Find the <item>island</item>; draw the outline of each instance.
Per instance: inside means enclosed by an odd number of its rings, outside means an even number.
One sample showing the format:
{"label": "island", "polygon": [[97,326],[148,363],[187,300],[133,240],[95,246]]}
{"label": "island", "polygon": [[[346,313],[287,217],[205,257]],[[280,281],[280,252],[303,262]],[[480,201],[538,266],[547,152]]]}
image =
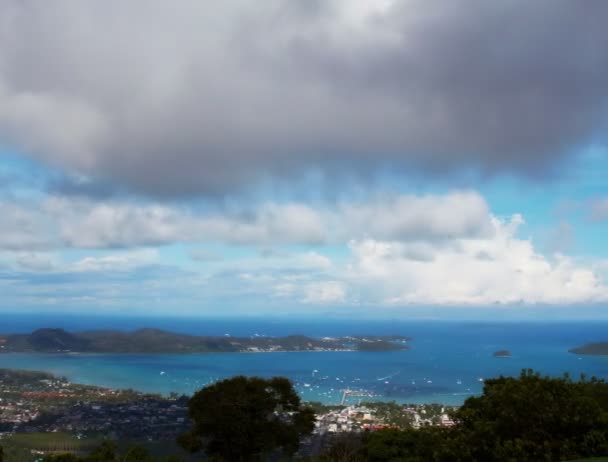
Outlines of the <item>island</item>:
{"label": "island", "polygon": [[589,343],[577,348],[570,349],[569,352],[576,354],[585,355],[603,356],[608,355],[608,342],[598,342],[594,343]]}
{"label": "island", "polygon": [[27,334],[0,334],[0,353],[175,353],[265,352],[288,351],[361,351],[376,352],[408,349],[408,337],[396,335],[386,336],[368,336],[362,335],[354,336],[314,338],[302,335],[294,335],[275,337],[255,335],[250,337],[214,336],[201,336],[176,333],[154,328],[145,328],[129,332],[114,330],[103,330],[79,332],[71,332],[58,328],[42,328]]}
{"label": "island", "polygon": [[510,351],[506,350],[499,350],[493,353],[494,358],[495,357],[500,358],[508,358],[512,356]]}

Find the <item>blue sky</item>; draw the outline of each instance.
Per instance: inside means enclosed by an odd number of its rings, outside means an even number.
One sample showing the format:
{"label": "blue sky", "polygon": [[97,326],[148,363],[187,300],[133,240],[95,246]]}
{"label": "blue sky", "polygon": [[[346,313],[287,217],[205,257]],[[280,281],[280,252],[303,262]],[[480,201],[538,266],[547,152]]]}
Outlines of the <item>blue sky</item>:
{"label": "blue sky", "polygon": [[0,310],[6,312],[50,312],[206,316],[303,316],[431,318],[606,318],[608,295],[608,198],[607,93],[608,65],[602,45],[608,36],[601,18],[607,7],[598,2],[596,15],[572,1],[540,1],[532,12],[522,0],[492,6],[480,0],[467,0],[468,9],[418,0],[295,2],[272,0],[261,4],[233,0],[212,6],[189,0],[172,9],[162,2],[132,2],[110,8],[99,2],[62,2],[47,5],[10,0],[0,5],[5,39],[0,47]]}

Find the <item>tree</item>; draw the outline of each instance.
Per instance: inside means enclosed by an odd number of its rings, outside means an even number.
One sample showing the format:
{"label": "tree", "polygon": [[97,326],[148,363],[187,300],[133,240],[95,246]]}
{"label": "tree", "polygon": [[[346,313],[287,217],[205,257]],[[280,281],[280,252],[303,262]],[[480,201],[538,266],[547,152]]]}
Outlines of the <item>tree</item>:
{"label": "tree", "polygon": [[193,452],[203,450],[210,456],[220,461],[239,462],[260,460],[273,451],[280,451],[290,456],[297,450],[301,437],[311,433],[314,427],[314,413],[310,408],[302,407],[299,397],[288,379],[279,377],[268,379],[253,377],[239,376],[221,381],[200,390],[188,402],[189,414],[193,422],[193,427],[190,432],[179,437],[178,442],[187,449]]}
{"label": "tree", "polygon": [[122,458],[122,462],[148,462],[152,460],[150,453],[147,449],[141,446],[135,446],[130,447]]}
{"label": "tree", "polygon": [[115,442],[109,441],[104,441],[102,444],[91,452],[86,459],[89,462],[105,462],[114,461],[117,456],[117,446]]}
{"label": "tree", "polygon": [[316,462],[368,462],[368,458],[364,451],[363,439],[361,434],[352,432],[335,435],[330,445],[315,459],[312,459]]}
{"label": "tree", "polygon": [[470,398],[453,416],[459,422],[458,429],[465,442],[471,449],[474,459],[488,461],[516,460],[521,461],[555,460],[607,454],[606,436],[608,432],[608,413],[596,396],[604,395],[608,387],[606,383],[598,380],[574,382],[568,377],[558,378],[543,377],[529,370],[523,372],[519,378],[502,377],[486,381],[483,396]]}
{"label": "tree", "polygon": [[495,462],[511,461],[526,462],[572,460],[581,458],[608,455],[608,384],[602,380],[594,379],[574,382],[567,376],[560,378],[544,377],[530,370],[523,371],[519,378],[501,377],[485,381],[484,390],[481,396],[469,398],[452,416],[458,425],[450,428],[424,428],[417,430],[385,430],[366,434],[363,438],[361,448],[343,461],[354,461],[363,454],[365,460],[372,462]]}
{"label": "tree", "polygon": [[0,462],[3,462],[4,460],[4,451],[2,446],[0,446]]}

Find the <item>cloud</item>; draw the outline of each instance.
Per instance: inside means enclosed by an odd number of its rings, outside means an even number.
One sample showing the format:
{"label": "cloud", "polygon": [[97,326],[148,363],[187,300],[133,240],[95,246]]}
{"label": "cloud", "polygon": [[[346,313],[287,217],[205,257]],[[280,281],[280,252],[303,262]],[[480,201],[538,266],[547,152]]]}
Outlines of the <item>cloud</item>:
{"label": "cloud", "polygon": [[299,255],[295,258],[296,262],[299,266],[305,267],[313,269],[315,268],[323,270],[329,270],[332,266],[332,261],[326,256],[313,251],[309,251]]}
{"label": "cloud", "polygon": [[24,260],[20,258],[12,268],[0,272],[0,285],[3,291],[1,306],[5,308],[26,308],[38,310],[48,305],[56,307],[61,310],[75,309],[77,313],[83,313],[88,309],[129,312],[139,309],[141,313],[166,312],[168,306],[178,306],[191,310],[195,307],[205,282],[202,277],[174,266],[165,266],[160,264],[157,251],[149,249],[133,251],[116,251],[101,254],[97,252],[72,262],[55,255],[52,267],[23,265]]}
{"label": "cloud", "polygon": [[300,304],[325,306],[330,305],[344,304],[348,299],[346,286],[343,282],[334,280],[313,280],[309,277],[305,277],[296,283],[280,279],[273,282],[270,293],[276,298],[280,300],[288,299]]}
{"label": "cloud", "polygon": [[69,269],[74,272],[97,272],[120,271],[130,271],[136,268],[152,264],[158,261],[158,251],[154,249],[140,249],[129,251],[115,253],[98,257],[88,256],[69,265]]}
{"label": "cloud", "polygon": [[189,217],[180,215],[178,210],[169,207],[158,205],[137,205],[120,202],[96,202],[83,200],[52,197],[44,201],[41,208],[42,213],[54,218],[54,225],[57,229],[63,245],[68,247],[87,248],[107,248],[156,245],[166,244],[177,240],[182,233],[183,239],[188,239],[189,235],[184,235],[188,230],[186,225]]}
{"label": "cloud", "polygon": [[511,170],[535,175],[553,167],[570,148],[598,139],[605,131],[608,112],[608,62],[606,54],[608,4],[602,1],[578,2],[555,0],[493,2],[468,0],[448,5],[424,0],[339,0],[301,2],[270,0],[262,3],[233,0],[213,3],[185,0],[176,5],[158,0],[123,2],[6,0],[0,4],[0,132],[3,142],[71,172],[105,180],[128,189],[159,196],[231,193],[267,177],[293,178],[307,168],[318,168],[330,175],[348,170],[364,176],[379,165],[441,173],[472,167],[487,172]]}
{"label": "cloud", "polygon": [[478,193],[469,191],[437,195],[392,195],[373,198],[366,201],[319,205],[315,207],[302,203],[285,203],[267,202],[247,210],[234,210],[200,211],[185,206],[112,200],[100,202],[72,196],[46,198],[36,202],[0,201],[0,210],[13,219],[1,223],[0,248],[30,250],[37,248],[113,248],[163,245],[181,242],[202,242],[268,246],[343,244],[352,239],[373,238],[383,240],[406,241],[438,241],[459,238],[488,236],[494,233],[487,204]]}
{"label": "cloud", "polygon": [[46,212],[55,217],[64,243],[69,247],[104,248],[155,245],[160,245],[178,242],[223,242],[231,244],[318,244],[323,242],[325,229],[320,216],[311,208],[305,205],[268,203],[248,213],[233,212],[201,214],[185,207],[156,204],[140,204],[128,202],[95,202],[81,199],[53,198],[45,202]]}
{"label": "cloud", "polygon": [[19,268],[27,271],[44,272],[52,271],[58,265],[58,259],[55,255],[44,253],[37,253],[29,252],[21,253],[21,252],[16,255],[16,262]]}
{"label": "cloud", "polygon": [[[161,256],[156,248],[109,250],[90,250],[87,256],[74,261],[50,252],[5,251],[1,254],[4,272],[0,272],[0,284],[6,287],[7,296],[31,300],[52,300],[71,304],[84,303],[82,296],[94,296],[96,303],[127,305],[145,288],[146,293],[137,303],[154,303],[159,306],[183,303],[188,306],[213,306],[220,301],[246,307],[264,306],[266,310],[281,306],[314,309],[331,305],[346,307],[382,307],[397,310],[410,306],[554,305],[595,304],[608,302],[608,262],[577,259],[558,253],[542,255],[531,240],[519,236],[524,217],[516,214],[507,219],[498,218],[487,211],[480,232],[471,232],[469,227],[454,226],[460,233],[442,233],[422,240],[417,233],[398,234],[402,239],[366,235],[352,227],[353,237],[344,250],[343,244],[331,244],[319,251],[289,247],[284,254],[261,257],[255,252],[256,245],[239,255],[225,255],[223,259],[209,260],[217,254],[202,253],[200,257],[210,263],[187,273],[176,266],[163,267]],[[342,234],[350,225],[341,215],[334,222],[343,221]],[[454,214],[464,213],[466,202],[460,207],[449,211]],[[192,248],[193,255],[209,246]],[[484,229],[487,220],[492,232]]]}
{"label": "cloud", "polygon": [[[524,218],[518,214],[504,219],[493,214],[483,196],[473,191],[457,191],[445,194],[419,195],[380,195],[363,200],[316,204],[269,202],[250,207],[199,208],[195,206],[115,199],[98,202],[78,196],[0,200],[0,211],[6,219],[0,220],[0,263],[7,276],[0,283],[19,286],[23,297],[35,296],[26,289],[46,290],[39,297],[61,301],[61,295],[79,297],[94,294],[99,299],[121,303],[120,289],[136,296],[138,283],[144,280],[148,291],[166,302],[171,299],[164,291],[192,306],[196,300],[257,303],[272,306],[287,302],[311,307],[328,305],[361,306],[449,305],[534,304],[561,305],[608,302],[607,262],[573,258],[558,252],[541,254],[536,243],[520,236]],[[162,258],[157,246],[184,243],[192,260],[209,262],[189,272],[179,272],[180,259],[167,252]],[[72,292],[64,288],[53,292],[53,286],[73,286]],[[242,246],[223,254],[223,246]],[[161,264],[173,261],[175,266],[160,268]]]}
{"label": "cloud", "polygon": [[346,298],[346,290],[343,284],[337,281],[326,281],[310,284],[305,287],[305,295],[301,303],[321,304],[325,305],[345,302]]}
{"label": "cloud", "polygon": [[17,250],[29,251],[43,249],[51,247],[57,241],[56,230],[49,229],[48,217],[40,213],[28,203],[19,203],[12,201],[0,201],[0,249],[19,251]]}
{"label": "cloud", "polygon": [[521,217],[515,216],[507,221],[492,218],[495,234],[488,238],[458,239],[447,245],[429,247],[425,258],[411,258],[411,245],[407,243],[391,242],[369,239],[351,242],[350,247],[353,258],[347,270],[349,286],[357,287],[366,294],[367,299],[379,303],[399,305],[476,305],[485,306],[495,304],[567,304],[604,302],[608,300],[608,287],[600,264],[582,263],[558,253],[549,258],[538,253],[530,240],[518,238],[515,233],[522,222]]}
{"label": "cloud", "polygon": [[444,195],[430,195],[422,196],[408,195],[381,197],[367,203],[345,203],[340,206],[335,220],[345,224],[345,228],[341,232],[349,239],[358,234],[365,233],[378,239],[399,241],[451,239],[461,237],[479,237],[491,235],[494,230],[491,223],[488,206],[484,198],[474,192],[456,192]]}

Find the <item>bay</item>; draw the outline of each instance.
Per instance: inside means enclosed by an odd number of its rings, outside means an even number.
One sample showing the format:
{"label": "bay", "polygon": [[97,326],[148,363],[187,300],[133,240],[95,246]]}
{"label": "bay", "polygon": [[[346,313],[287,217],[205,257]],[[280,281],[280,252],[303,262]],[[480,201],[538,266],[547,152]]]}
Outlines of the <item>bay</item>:
{"label": "bay", "polygon": [[[583,374],[608,379],[608,357],[581,356],[569,353],[568,349],[588,342],[608,340],[608,322],[475,322],[335,320],[215,319],[96,317],[63,318],[55,316],[42,319],[23,315],[4,316],[1,331],[6,332],[28,332],[39,327],[61,327],[71,330],[114,328],[128,330],[143,327],[157,327],[178,332],[206,335],[274,335],[303,334],[317,337],[356,334],[383,335],[398,334],[412,337],[409,350],[388,352],[317,352],[231,353],[176,355],[148,354],[0,354],[0,367],[48,371],[66,377],[73,382],[167,394],[173,392],[189,394],[214,381],[240,374],[266,377],[287,376],[292,380],[303,399],[339,404],[343,397],[343,390],[358,390],[379,400],[393,400],[404,403],[438,402],[453,405],[461,404],[468,396],[481,393],[484,379],[504,375],[518,375],[522,369],[531,368],[543,374],[558,376],[568,373],[575,378]],[[493,352],[508,349],[513,356],[507,358],[495,358]],[[368,396],[347,397],[347,403],[359,399],[368,400]]]}

